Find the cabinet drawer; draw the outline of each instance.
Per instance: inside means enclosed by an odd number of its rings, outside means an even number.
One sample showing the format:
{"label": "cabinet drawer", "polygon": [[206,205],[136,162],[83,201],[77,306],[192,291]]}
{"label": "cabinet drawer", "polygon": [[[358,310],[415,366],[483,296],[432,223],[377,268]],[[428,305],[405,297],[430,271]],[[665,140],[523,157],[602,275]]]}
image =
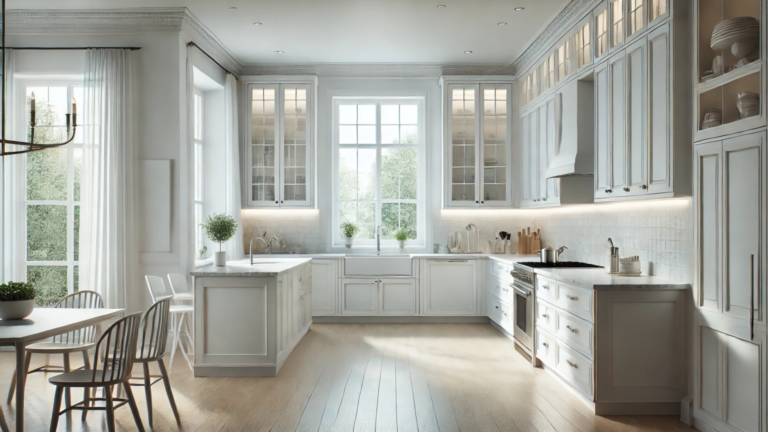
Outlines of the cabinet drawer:
{"label": "cabinet drawer", "polygon": [[492,275],[502,279],[511,281],[513,279],[511,275],[512,266],[505,264],[492,260],[490,260],[491,272]]}
{"label": "cabinet drawer", "polygon": [[509,286],[510,282],[494,277],[489,277],[487,283],[487,293],[495,296],[501,300],[509,303],[513,303],[513,299],[512,288]]}
{"label": "cabinet drawer", "polygon": [[592,324],[565,312],[558,311],[557,315],[556,328],[555,334],[557,338],[587,357],[593,360],[593,345],[594,337]]}
{"label": "cabinet drawer", "polygon": [[555,304],[557,299],[558,293],[558,288],[557,284],[554,280],[537,275],[535,281],[536,279],[536,293],[537,297],[548,301]]}
{"label": "cabinet drawer", "polygon": [[501,324],[505,329],[511,333],[513,333],[514,329],[514,310],[511,304],[501,301]]}
{"label": "cabinet drawer", "polygon": [[587,394],[591,400],[593,396],[593,378],[594,376],[593,363],[585,357],[558,341],[557,346],[557,359],[556,370],[560,373],[563,378],[572,383]]}
{"label": "cabinet drawer", "polygon": [[496,296],[492,295],[488,295],[486,298],[486,315],[492,320],[497,323],[501,325],[502,317],[502,307],[501,302]]}
{"label": "cabinet drawer", "polygon": [[544,363],[549,366],[555,368],[557,364],[557,351],[555,338],[548,333],[537,326],[536,331],[536,357],[540,359]]}
{"label": "cabinet drawer", "polygon": [[557,298],[555,305],[573,314],[590,322],[593,320],[592,315],[593,304],[592,299],[592,291],[566,284],[557,283]]}
{"label": "cabinet drawer", "polygon": [[555,333],[557,329],[557,324],[556,309],[548,303],[539,300],[536,304],[536,324],[542,327],[550,332]]}

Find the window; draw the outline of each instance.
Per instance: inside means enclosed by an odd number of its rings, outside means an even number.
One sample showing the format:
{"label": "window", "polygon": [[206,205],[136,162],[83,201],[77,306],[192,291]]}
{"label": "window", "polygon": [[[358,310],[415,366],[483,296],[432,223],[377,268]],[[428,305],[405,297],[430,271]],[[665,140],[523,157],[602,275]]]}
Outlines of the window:
{"label": "window", "polygon": [[549,88],[553,88],[555,85],[555,53],[553,52],[549,57],[547,61],[548,72]]}
{"label": "window", "polygon": [[576,34],[576,55],[579,70],[583,66],[591,63],[591,57],[590,24],[587,22]]}
{"label": "window", "polygon": [[193,94],[193,119],[194,165],[194,204],[196,247],[198,252],[202,251],[204,244],[204,238],[201,225],[204,221],[205,217],[204,206],[204,177],[204,128],[203,124],[204,106],[204,101],[203,94],[196,89]]}
{"label": "window", "polygon": [[530,97],[530,75],[524,79],[522,93],[523,91],[523,102],[526,103],[530,102],[531,98]]}
{"label": "window", "polygon": [[630,29],[629,33],[631,35],[643,28],[643,0],[630,0],[630,13],[629,17]]}
{"label": "window", "polygon": [[652,0],[651,13],[651,21],[656,19],[667,14],[667,0]]}
{"label": "window", "polygon": [[539,87],[538,72],[535,68],[531,74],[532,79],[531,80],[531,98],[534,99],[539,96],[540,92],[539,91]]}
{"label": "window", "polygon": [[624,42],[624,33],[623,0],[613,0],[611,3],[612,31],[612,38],[611,47],[614,47]]}
{"label": "window", "polygon": [[[33,283],[38,291],[37,303],[42,306],[50,306],[69,293],[77,291],[79,287],[80,174],[82,163],[82,129],[78,128],[75,142],[62,147],[29,153],[20,159],[24,174],[24,215],[26,221],[23,234],[24,238],[24,265],[28,283]],[[29,131],[30,105],[34,94],[37,127],[32,138],[33,142],[43,144],[65,141],[68,136],[66,114],[70,112],[72,99],[83,100],[82,81],[77,82],[23,81],[19,92],[27,114],[25,123],[14,126]]]}
{"label": "window", "polygon": [[561,81],[572,72],[571,59],[571,38],[569,38],[559,47],[557,51],[558,57],[558,82]]}
{"label": "window", "polygon": [[541,79],[540,88],[541,86],[541,93],[546,92],[549,88],[549,79],[548,74],[549,70],[546,59],[538,68],[538,73]]}
{"label": "window", "polygon": [[603,10],[597,15],[596,22],[597,29],[596,44],[596,57],[600,57],[606,53],[608,48],[608,37],[607,10]]}
{"label": "window", "polygon": [[376,226],[383,226],[382,246],[395,246],[394,234],[400,227],[410,232],[412,246],[425,246],[425,206],[424,183],[425,174],[424,151],[425,145],[424,98],[414,98],[350,99],[334,98],[334,133],[333,139],[335,159],[333,237],[335,246],[341,246],[344,240],[339,230],[340,222],[353,222],[359,227],[354,245],[371,247],[376,244]]}

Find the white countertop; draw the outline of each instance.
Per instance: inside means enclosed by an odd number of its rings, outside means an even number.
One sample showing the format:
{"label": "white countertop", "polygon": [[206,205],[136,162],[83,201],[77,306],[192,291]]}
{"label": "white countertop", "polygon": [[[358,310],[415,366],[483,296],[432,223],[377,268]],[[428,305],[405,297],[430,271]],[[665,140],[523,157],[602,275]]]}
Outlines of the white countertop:
{"label": "white countertop", "polygon": [[690,284],[678,282],[660,277],[643,275],[639,276],[624,276],[607,274],[607,268],[537,268],[534,273],[562,282],[593,290],[616,290],[633,289],[656,290],[681,290],[690,288]]}
{"label": "white countertop", "polygon": [[226,267],[218,267],[214,265],[210,265],[199,268],[189,274],[193,276],[202,277],[243,277],[274,276],[292,269],[303,264],[311,262],[311,258],[301,257],[284,258],[276,255],[268,257],[254,258],[254,265],[250,265],[250,260],[234,261],[228,262]]}

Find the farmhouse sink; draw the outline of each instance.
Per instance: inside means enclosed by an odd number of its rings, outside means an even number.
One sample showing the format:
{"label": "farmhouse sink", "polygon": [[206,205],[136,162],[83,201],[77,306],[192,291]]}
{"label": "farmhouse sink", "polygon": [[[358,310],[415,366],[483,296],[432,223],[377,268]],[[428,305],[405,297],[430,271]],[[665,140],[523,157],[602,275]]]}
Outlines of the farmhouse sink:
{"label": "farmhouse sink", "polygon": [[408,255],[384,255],[380,256],[374,255],[367,255],[363,256],[348,256],[344,258],[344,276],[412,276],[412,258]]}

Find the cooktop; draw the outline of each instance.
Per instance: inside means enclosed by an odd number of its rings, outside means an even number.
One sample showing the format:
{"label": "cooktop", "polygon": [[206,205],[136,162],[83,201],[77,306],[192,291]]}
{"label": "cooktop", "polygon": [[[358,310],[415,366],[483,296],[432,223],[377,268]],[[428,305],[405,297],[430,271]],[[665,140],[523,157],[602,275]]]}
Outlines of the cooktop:
{"label": "cooktop", "polygon": [[563,261],[555,263],[533,262],[519,262],[515,264],[532,268],[602,268],[602,266],[594,265],[586,263],[578,262]]}

